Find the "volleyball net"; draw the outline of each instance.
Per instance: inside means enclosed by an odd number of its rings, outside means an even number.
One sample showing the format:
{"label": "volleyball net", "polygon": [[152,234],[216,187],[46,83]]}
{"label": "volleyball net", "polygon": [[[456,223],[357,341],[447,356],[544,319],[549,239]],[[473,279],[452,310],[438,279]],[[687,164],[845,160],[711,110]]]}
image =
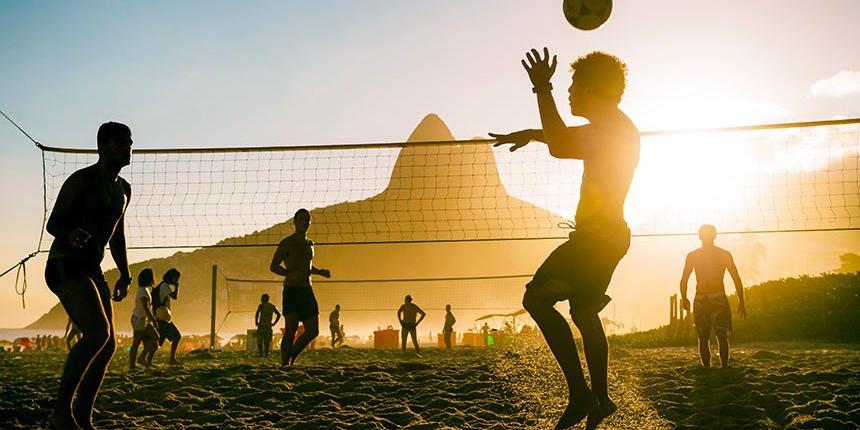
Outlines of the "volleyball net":
{"label": "volleyball net", "polygon": [[[294,230],[290,220],[298,207],[313,210],[313,237],[318,245],[335,244],[554,239],[567,236],[557,225],[575,213],[582,173],[582,161],[551,158],[544,144],[534,143],[512,153],[506,147],[494,148],[489,140],[280,147],[135,150],[131,164],[120,173],[132,184],[133,195],[126,217],[126,238],[131,249],[272,246]],[[641,158],[625,208],[626,216],[635,236],[691,234],[703,223],[715,224],[721,232],[765,232],[857,229],[860,225],[858,174],[860,166],[860,119],[699,130],[643,132]],[[97,161],[97,151],[40,146],[44,158],[45,214],[49,214],[61,186],[70,173]],[[48,249],[51,235],[43,235],[39,250]]]}

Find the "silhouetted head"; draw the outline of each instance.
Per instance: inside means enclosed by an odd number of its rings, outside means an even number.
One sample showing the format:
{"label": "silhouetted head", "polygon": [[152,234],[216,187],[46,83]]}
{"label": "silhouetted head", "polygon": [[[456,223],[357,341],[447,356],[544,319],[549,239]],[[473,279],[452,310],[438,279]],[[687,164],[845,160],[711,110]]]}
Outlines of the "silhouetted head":
{"label": "silhouetted head", "polygon": [[309,228],[311,221],[310,213],[307,209],[301,208],[294,214],[293,222],[295,226],[297,231],[306,232]]}
{"label": "silhouetted head", "polygon": [[181,274],[177,269],[171,267],[163,276],[163,281],[173,285],[179,286],[179,281]]}
{"label": "silhouetted head", "polygon": [[125,124],[114,122],[106,122],[100,126],[97,135],[97,143],[99,159],[107,162],[112,165],[122,167],[130,164],[130,160],[132,151],[132,141],[130,128]]}
{"label": "silhouetted head", "polygon": [[264,293],[261,297],[261,302],[264,303],[268,303],[270,299],[269,295]]}
{"label": "silhouetted head", "polygon": [[154,282],[154,276],[153,272],[151,268],[145,268],[138,274],[138,283],[139,287],[146,287],[151,286]]}
{"label": "silhouetted head", "polygon": [[411,295],[406,295],[404,300],[407,304],[412,302],[413,299]]}
{"label": "silhouetted head", "polygon": [[709,224],[705,224],[700,227],[698,234],[699,238],[703,244],[713,244],[715,240],[717,233],[716,227]]}
{"label": "silhouetted head", "polygon": [[447,312],[450,312],[451,310],[451,305],[449,304],[447,304],[445,308]]}
{"label": "silhouetted head", "polygon": [[339,304],[336,304],[335,309],[336,311],[340,311],[341,308]]}
{"label": "silhouetted head", "polygon": [[627,68],[625,64],[615,56],[599,51],[595,51],[577,59],[570,67],[573,72],[572,83],[569,89],[569,101],[572,115],[587,117],[594,112],[609,107],[616,107],[620,102],[625,89]]}

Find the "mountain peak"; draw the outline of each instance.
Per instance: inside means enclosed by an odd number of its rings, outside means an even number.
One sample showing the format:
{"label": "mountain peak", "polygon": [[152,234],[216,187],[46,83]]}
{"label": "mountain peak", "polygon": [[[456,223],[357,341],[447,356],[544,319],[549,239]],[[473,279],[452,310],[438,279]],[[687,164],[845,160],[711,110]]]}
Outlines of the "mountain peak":
{"label": "mountain peak", "polygon": [[436,113],[429,113],[424,117],[409,136],[406,142],[421,142],[438,141],[455,140],[450,130],[441,118]]}

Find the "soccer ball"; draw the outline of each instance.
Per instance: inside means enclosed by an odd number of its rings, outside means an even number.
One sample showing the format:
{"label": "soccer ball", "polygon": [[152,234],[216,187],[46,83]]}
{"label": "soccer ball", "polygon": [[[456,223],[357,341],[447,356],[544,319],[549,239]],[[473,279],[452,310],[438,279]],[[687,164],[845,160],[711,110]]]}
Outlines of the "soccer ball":
{"label": "soccer ball", "polygon": [[608,19],[612,9],[612,0],[563,0],[563,12],[568,22],[575,27],[581,30],[592,30],[597,28],[604,23]]}

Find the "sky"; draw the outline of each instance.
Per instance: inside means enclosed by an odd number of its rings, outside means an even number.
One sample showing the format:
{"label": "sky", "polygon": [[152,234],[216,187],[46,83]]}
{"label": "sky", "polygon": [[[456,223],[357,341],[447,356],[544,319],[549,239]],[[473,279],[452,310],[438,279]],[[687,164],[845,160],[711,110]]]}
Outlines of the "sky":
{"label": "sky", "polygon": [[[547,46],[558,54],[562,65],[594,49],[617,54],[629,66],[628,87],[621,107],[645,130],[860,117],[860,52],[851,48],[860,38],[860,4],[856,0],[800,1],[775,0],[714,2],[681,0],[616,0],[610,20],[597,31],[576,31],[563,18],[560,1],[439,1],[431,2],[255,2],[251,5],[230,2],[0,2],[0,107],[45,146],[94,148],[97,126],[113,119],[132,125],[136,148],[217,147],[403,141],[426,113],[438,113],[458,138],[485,136],[487,132],[536,127],[540,124],[529,82],[519,63],[526,49]],[[42,217],[40,152],[10,124],[0,121],[0,230],[5,244],[0,251],[2,271],[36,248]],[[14,275],[0,278],[0,327],[18,327],[31,322],[57,302],[41,281],[43,255],[28,265],[30,284],[26,310],[14,292]],[[555,89],[567,88],[569,76],[561,66],[554,79]],[[562,107],[562,116],[570,125],[576,122]]]}

